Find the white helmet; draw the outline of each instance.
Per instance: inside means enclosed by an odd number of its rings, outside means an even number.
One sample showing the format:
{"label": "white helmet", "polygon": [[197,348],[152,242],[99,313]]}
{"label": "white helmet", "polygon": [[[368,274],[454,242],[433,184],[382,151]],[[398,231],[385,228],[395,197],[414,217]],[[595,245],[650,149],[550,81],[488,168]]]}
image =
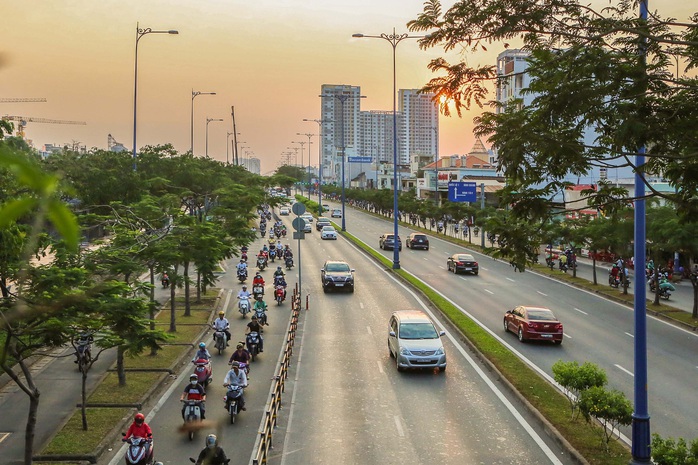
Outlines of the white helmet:
{"label": "white helmet", "polygon": [[211,448],[212,448],[216,447],[217,443],[217,438],[215,434],[210,434],[206,437],[205,444],[206,442],[206,447]]}

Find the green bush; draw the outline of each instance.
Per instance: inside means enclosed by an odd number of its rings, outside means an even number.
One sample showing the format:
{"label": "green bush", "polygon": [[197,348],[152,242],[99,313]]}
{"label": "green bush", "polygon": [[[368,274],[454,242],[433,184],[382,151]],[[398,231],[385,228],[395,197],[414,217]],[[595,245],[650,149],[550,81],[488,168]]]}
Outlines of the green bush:
{"label": "green bush", "polygon": [[575,413],[578,406],[580,395],[582,392],[592,387],[602,387],[606,385],[607,381],[606,373],[595,364],[589,362],[585,362],[580,366],[577,361],[565,362],[559,359],[552,367],[554,378],[557,383],[564,388],[565,394],[569,401],[572,415],[575,419]]}
{"label": "green bush", "polygon": [[664,439],[654,433],[652,440],[651,449],[652,447],[652,460],[657,465],[698,465],[698,439],[694,439],[691,443],[690,448],[682,437],[677,440],[670,438]]}
{"label": "green bush", "polygon": [[581,392],[578,404],[580,411],[588,422],[593,418],[597,419],[603,426],[602,435],[602,441],[605,447],[607,447],[615,429],[621,425],[628,425],[632,422],[633,405],[620,390],[608,390],[599,386],[594,386]]}

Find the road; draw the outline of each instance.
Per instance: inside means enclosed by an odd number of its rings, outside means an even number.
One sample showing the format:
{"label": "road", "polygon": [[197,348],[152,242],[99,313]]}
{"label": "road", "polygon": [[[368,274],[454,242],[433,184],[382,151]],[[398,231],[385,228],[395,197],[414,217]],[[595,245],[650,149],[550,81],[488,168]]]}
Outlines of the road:
{"label": "road", "polygon": [[[588,292],[531,272],[518,273],[508,264],[474,252],[480,264],[480,276],[456,276],[446,272],[445,265],[447,256],[464,249],[432,236],[430,251],[414,251],[404,248],[400,256],[401,267],[418,277],[454,303],[507,345],[512,351],[546,376],[552,377],[551,365],[560,359],[566,360],[589,361],[597,364],[608,373],[609,387],[622,390],[632,401],[634,360],[633,355],[633,314],[631,309]],[[694,356],[698,351],[698,335],[648,316],[648,346],[649,398],[652,432],[667,436],[693,438],[698,430],[698,410],[685,408],[695,404],[695,394],[698,390],[698,367]],[[565,340],[561,346],[534,343],[520,344],[514,334],[505,334],[502,328],[503,313],[519,304],[540,305],[550,307],[565,325]],[[347,231],[377,249],[379,234],[392,231],[392,223],[347,207]],[[411,230],[400,226],[400,236],[404,240]],[[392,261],[393,251],[381,251]]]}

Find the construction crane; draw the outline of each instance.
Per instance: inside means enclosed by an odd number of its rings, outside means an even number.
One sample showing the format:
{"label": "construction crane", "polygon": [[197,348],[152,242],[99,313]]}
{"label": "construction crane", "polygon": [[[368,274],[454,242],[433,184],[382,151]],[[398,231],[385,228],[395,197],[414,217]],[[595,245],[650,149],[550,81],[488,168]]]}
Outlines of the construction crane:
{"label": "construction crane", "polygon": [[25,135],[24,128],[27,122],[45,123],[52,124],[63,124],[82,125],[86,125],[86,122],[80,121],[58,120],[42,118],[19,116],[11,116],[8,115],[0,117],[0,119],[18,122],[16,132],[16,136],[21,137],[23,140]]}
{"label": "construction crane", "polygon": [[39,102],[45,102],[48,100],[45,98],[0,98],[0,103],[18,103]]}

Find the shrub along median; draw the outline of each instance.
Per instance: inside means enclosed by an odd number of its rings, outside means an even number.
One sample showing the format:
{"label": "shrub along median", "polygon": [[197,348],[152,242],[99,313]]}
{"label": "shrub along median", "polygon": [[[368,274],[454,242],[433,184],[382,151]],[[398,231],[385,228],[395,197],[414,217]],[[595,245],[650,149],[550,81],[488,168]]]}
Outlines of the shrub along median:
{"label": "shrub along median", "polygon": [[[72,455],[78,456],[95,454],[100,444],[114,429],[116,425],[122,425],[130,421],[135,409],[121,407],[125,404],[145,403],[149,394],[155,391],[166,375],[161,371],[147,371],[152,370],[172,370],[205,332],[219,303],[219,289],[209,289],[201,302],[192,307],[191,316],[185,317],[183,308],[176,311],[177,331],[169,341],[153,356],[147,351],[137,356],[126,358],[127,382],[126,386],[119,386],[117,374],[112,371],[108,372],[89,396],[87,404],[114,404],[114,407],[87,408],[88,431],[82,429],[81,411],[77,409],[60,431],[55,435],[40,455],[43,462],[51,455],[59,456]],[[167,304],[155,318],[156,324],[169,324],[170,313]],[[80,378],[76,374],[76,383]],[[135,369],[144,371],[130,371]]]}

